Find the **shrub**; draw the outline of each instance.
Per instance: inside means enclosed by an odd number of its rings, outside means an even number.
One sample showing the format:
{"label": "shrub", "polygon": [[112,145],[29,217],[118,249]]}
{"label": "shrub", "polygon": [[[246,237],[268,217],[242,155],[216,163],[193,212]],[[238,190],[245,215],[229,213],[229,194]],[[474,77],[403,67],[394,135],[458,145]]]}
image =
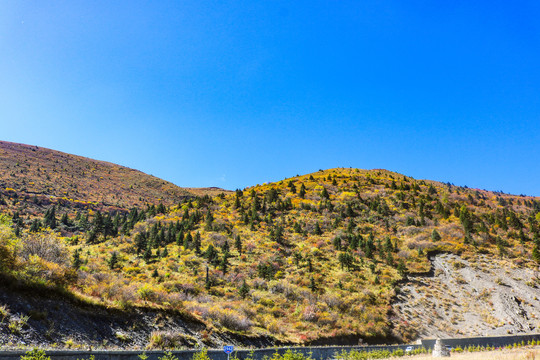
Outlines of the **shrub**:
{"label": "shrub", "polygon": [[58,264],[64,265],[68,264],[69,260],[68,253],[64,244],[51,234],[32,234],[25,238],[22,244],[23,245],[20,254],[26,261],[33,255],[38,255],[41,259]]}
{"label": "shrub", "polygon": [[7,305],[3,305],[1,306],[0,307],[0,317],[2,318],[2,322],[6,317],[8,317],[10,313],[8,306],[7,308]]}
{"label": "shrub", "polygon": [[15,334],[19,334],[24,327],[26,326],[29,319],[29,316],[22,316],[18,319],[13,319],[8,325],[9,330],[13,333]]}
{"label": "shrub", "polygon": [[263,359],[266,360],[312,360],[311,356],[307,356],[300,352],[293,351],[289,349],[284,354],[274,353],[272,357],[265,356]]}
{"label": "shrub", "polygon": [[170,350],[169,352],[165,352],[165,354],[161,357],[157,358],[160,360],[178,360],[176,356],[172,354],[172,353]]}
{"label": "shrub", "polygon": [[155,297],[155,292],[153,288],[149,285],[147,284],[143,284],[137,291],[137,293],[141,299],[141,300],[150,301]]}
{"label": "shrub", "polygon": [[205,348],[202,349],[202,350],[198,352],[193,354],[192,360],[211,360],[207,353],[207,349]]}
{"label": "shrub", "polygon": [[[192,337],[188,335],[177,332],[167,331],[153,331],[150,336],[147,346],[148,349],[172,349],[177,348],[184,345],[187,346],[192,346],[196,345],[197,341]],[[175,359],[169,358],[159,359],[162,360],[173,360]]]}
{"label": "shrub", "polygon": [[246,331],[250,329],[252,324],[250,320],[246,317],[238,313],[231,309],[223,309],[215,307],[212,307],[209,312],[210,317],[214,318],[223,326],[229,329],[239,331]]}
{"label": "shrub", "polygon": [[[11,270],[14,268],[16,261],[15,251],[17,247],[18,243],[12,231],[8,225],[2,225],[0,221],[0,270]],[[0,215],[1,216],[5,215]]]}
{"label": "shrub", "polygon": [[22,355],[20,359],[23,360],[51,360],[51,359],[48,355],[47,357],[45,351],[40,349],[34,348],[34,349],[25,353],[25,355]]}

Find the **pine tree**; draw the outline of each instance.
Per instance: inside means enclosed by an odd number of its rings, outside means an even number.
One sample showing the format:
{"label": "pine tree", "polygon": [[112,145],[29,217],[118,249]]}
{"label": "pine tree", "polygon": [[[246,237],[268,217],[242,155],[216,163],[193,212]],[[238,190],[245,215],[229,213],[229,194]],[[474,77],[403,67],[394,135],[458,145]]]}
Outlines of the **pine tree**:
{"label": "pine tree", "polygon": [[406,271],[406,267],[404,262],[403,259],[400,258],[398,264],[397,269],[400,275],[405,275]]}
{"label": "pine tree", "polygon": [[306,189],[304,184],[302,183],[300,190],[298,195],[299,195],[300,198],[304,199],[306,193]]}
{"label": "pine tree", "polygon": [[228,253],[224,253],[221,260],[220,265],[221,271],[225,274],[227,273],[229,264],[228,257]]}
{"label": "pine tree", "polygon": [[57,227],[57,223],[55,211],[55,206],[52,206],[45,214],[43,222],[44,226],[51,228],[49,229],[54,229]]}
{"label": "pine tree", "polygon": [[240,237],[241,236],[237,234],[235,238],[235,247],[239,254],[241,255],[242,253],[242,242]]}
{"label": "pine tree", "polygon": [[331,198],[329,196],[329,194],[327,190],[326,187],[323,187],[323,190],[321,192],[321,196],[323,199],[327,199]]}
{"label": "pine tree", "polygon": [[181,231],[177,234],[176,243],[177,246],[182,246],[184,244],[184,240],[185,238],[183,230],[179,230]]}
{"label": "pine tree", "polygon": [[139,255],[142,251],[146,249],[147,245],[146,233],[142,232],[144,233],[138,233],[135,237],[135,246],[137,255]]}
{"label": "pine tree", "polygon": [[209,244],[204,254],[204,257],[211,263],[215,263],[213,262],[217,259],[218,253],[212,244]]}
{"label": "pine tree", "polygon": [[312,292],[315,293],[317,290],[317,286],[313,277],[312,275],[310,278],[310,283],[309,287]]}
{"label": "pine tree", "polygon": [[115,269],[118,264],[118,255],[116,251],[114,251],[111,255],[110,259],[108,261],[108,265],[110,269]]}
{"label": "pine tree", "polygon": [[197,230],[197,233],[195,234],[194,243],[194,247],[195,251],[199,256],[201,253],[201,236],[199,232]]}
{"label": "pine tree", "polygon": [[93,227],[94,229],[97,234],[102,233],[103,233],[103,225],[104,227],[103,221],[103,217],[100,211],[97,211],[93,221]]}
{"label": "pine tree", "polygon": [[206,266],[206,274],[205,283],[205,287],[208,291],[209,288],[210,290],[211,284],[209,273],[209,268],[210,267]]}
{"label": "pine tree", "polygon": [[312,232],[316,235],[322,235],[323,233],[321,229],[318,220],[315,224],[314,232]]}
{"label": "pine tree", "polygon": [[144,254],[143,255],[143,259],[147,262],[149,262],[151,260],[152,256],[152,247],[149,243],[146,249]]}
{"label": "pine tree", "polygon": [[41,223],[38,219],[34,219],[31,224],[29,231],[32,232],[39,232],[41,228]]}
{"label": "pine tree", "polygon": [[245,279],[243,282],[243,283],[239,289],[239,294],[242,299],[245,299],[249,293],[250,288],[249,287],[246,283]]}
{"label": "pine tree", "polygon": [[61,218],[60,222],[64,225],[69,226],[70,224],[69,219],[67,213],[64,213]]}
{"label": "pine tree", "polygon": [[78,249],[74,252],[72,262],[72,267],[75,269],[79,269],[82,264],[82,262],[80,256],[80,250]]}
{"label": "pine tree", "polygon": [[341,250],[342,246],[342,241],[340,236],[335,236],[333,240],[333,245],[336,251],[337,250]]}
{"label": "pine tree", "polygon": [[295,194],[296,192],[296,187],[292,181],[291,179],[288,184],[288,186],[290,190],[291,193]]}
{"label": "pine tree", "polygon": [[532,257],[536,262],[540,264],[540,252],[538,244],[535,243],[535,244],[532,251]]}
{"label": "pine tree", "polygon": [[97,243],[98,239],[98,235],[96,230],[94,229],[93,229],[89,231],[87,237],[87,243],[92,244],[93,244]]}
{"label": "pine tree", "polygon": [[435,242],[436,242],[441,240],[441,236],[440,235],[437,231],[438,230],[434,229],[433,230],[431,234],[431,239]]}
{"label": "pine tree", "polygon": [[211,231],[212,229],[212,224],[214,220],[214,218],[212,213],[209,209],[206,218],[206,229],[207,231]]}

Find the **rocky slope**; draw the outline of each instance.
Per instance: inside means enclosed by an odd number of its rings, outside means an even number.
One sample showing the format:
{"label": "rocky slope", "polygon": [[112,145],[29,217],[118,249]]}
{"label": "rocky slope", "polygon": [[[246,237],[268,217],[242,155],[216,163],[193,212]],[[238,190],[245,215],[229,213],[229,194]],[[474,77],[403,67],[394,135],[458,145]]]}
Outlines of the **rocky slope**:
{"label": "rocky slope", "polygon": [[473,255],[462,257],[452,254],[441,254],[431,258],[433,267],[429,275],[410,276],[398,288],[398,293],[393,304],[396,320],[407,324],[417,332],[417,336],[433,338],[468,336],[485,336],[529,333],[538,331],[540,324],[540,280],[538,271],[533,268],[527,268],[519,265],[519,261],[483,255]]}
{"label": "rocky slope", "polygon": [[197,319],[180,312],[140,307],[121,310],[84,302],[71,297],[67,297],[54,291],[38,292],[22,288],[17,288],[16,284],[1,283],[0,288],[0,346],[1,350],[29,347],[86,349],[135,349],[171,347],[177,348],[212,347],[219,347],[225,344],[233,344],[245,346],[269,346],[277,344],[268,338],[239,336],[233,333],[221,332],[213,332]]}

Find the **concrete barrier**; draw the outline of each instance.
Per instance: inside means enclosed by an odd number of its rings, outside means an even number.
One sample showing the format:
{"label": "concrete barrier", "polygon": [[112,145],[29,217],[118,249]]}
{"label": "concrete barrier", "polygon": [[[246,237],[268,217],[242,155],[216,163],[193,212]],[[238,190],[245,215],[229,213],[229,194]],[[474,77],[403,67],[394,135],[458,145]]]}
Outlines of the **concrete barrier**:
{"label": "concrete barrier", "polygon": [[[386,350],[393,351],[398,349],[405,350],[408,346],[412,346],[414,349],[422,347],[429,349],[433,349],[436,339],[423,339],[420,344],[412,345],[385,345],[351,346],[305,347],[285,347],[235,351],[232,355],[241,360],[251,357],[255,360],[264,360],[265,357],[270,358],[276,353],[282,354],[289,350],[309,356],[316,360],[322,360],[335,359],[336,354],[343,351],[369,351]],[[94,351],[72,350],[53,350],[45,352],[54,360],[88,360],[92,354],[96,360],[140,360],[139,356],[143,351],[114,351],[98,350]],[[540,334],[488,337],[477,337],[463,338],[441,339],[444,345],[455,347],[480,346],[488,346],[501,347],[522,342],[526,343],[533,340],[540,341]],[[0,360],[19,360],[26,351],[0,351]],[[193,356],[198,350],[171,351],[179,360],[191,360]],[[222,350],[208,350],[209,357],[213,360],[227,360],[227,354]],[[164,355],[166,351],[146,351],[149,360],[157,360]]]}
{"label": "concrete barrier", "polygon": [[[345,346],[341,347],[337,346],[325,347],[286,347],[235,351],[231,356],[235,356],[239,359],[245,359],[251,357],[255,360],[262,360],[266,357],[271,358],[273,354],[277,353],[282,354],[289,350],[309,356],[316,360],[323,360],[334,359],[337,353],[344,351],[350,352],[351,350],[362,351],[367,351],[386,350],[393,351],[399,349],[405,350],[409,346],[417,349],[421,345],[375,345],[377,346]],[[143,351],[107,351],[103,350],[91,351],[67,350],[53,350],[45,352],[54,360],[88,360],[92,354],[98,360],[140,360],[139,356]],[[25,354],[25,351],[0,351],[0,360],[20,360],[20,357]],[[200,350],[184,350],[180,351],[172,351],[172,354],[176,356],[179,360],[191,360],[193,355]],[[222,350],[208,350],[209,357],[213,360],[227,360],[227,354]],[[146,351],[147,360],[157,360],[166,353],[163,351]]]}

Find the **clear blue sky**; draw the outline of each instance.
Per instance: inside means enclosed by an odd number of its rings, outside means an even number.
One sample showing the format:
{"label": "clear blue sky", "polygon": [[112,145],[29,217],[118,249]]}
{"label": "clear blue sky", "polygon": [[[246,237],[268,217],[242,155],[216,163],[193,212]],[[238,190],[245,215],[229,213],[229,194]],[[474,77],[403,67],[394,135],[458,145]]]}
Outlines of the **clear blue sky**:
{"label": "clear blue sky", "polygon": [[0,139],[32,144],[120,164],[144,171],[183,186],[217,186],[233,189],[333,167],[384,168],[415,177],[519,194],[540,195],[540,1],[198,1],[26,1],[4,0],[0,2]]}

